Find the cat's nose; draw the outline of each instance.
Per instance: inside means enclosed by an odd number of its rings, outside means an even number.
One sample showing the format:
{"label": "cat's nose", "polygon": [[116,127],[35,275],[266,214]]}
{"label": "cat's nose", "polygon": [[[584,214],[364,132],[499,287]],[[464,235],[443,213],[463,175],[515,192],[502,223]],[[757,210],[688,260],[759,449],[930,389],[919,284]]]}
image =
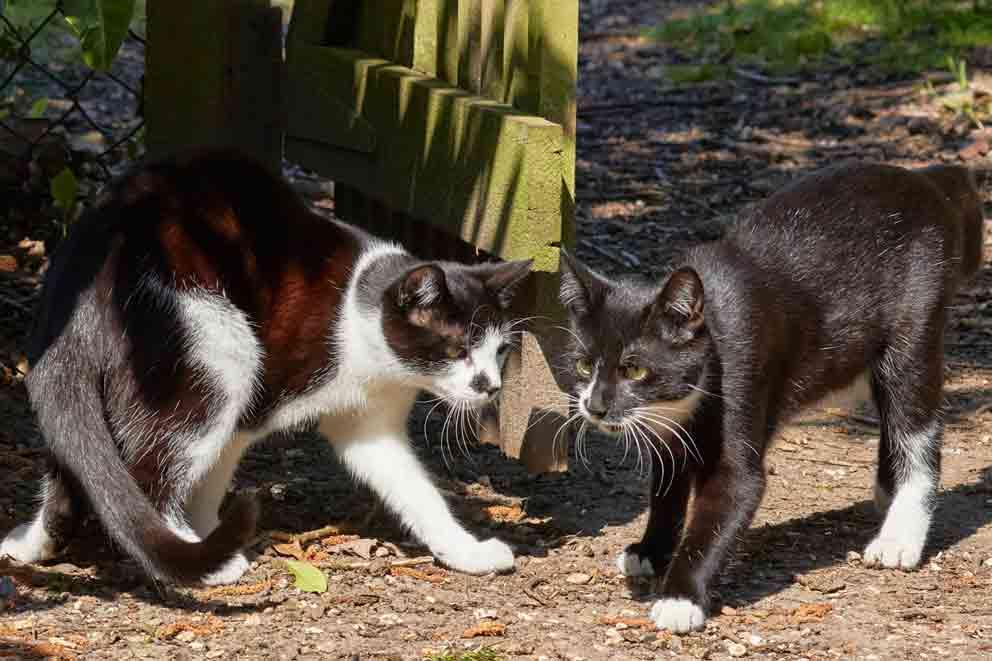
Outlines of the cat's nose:
{"label": "cat's nose", "polygon": [[494,383],[485,373],[480,373],[475,375],[470,383],[470,387],[477,392],[492,397],[500,391],[500,384]]}

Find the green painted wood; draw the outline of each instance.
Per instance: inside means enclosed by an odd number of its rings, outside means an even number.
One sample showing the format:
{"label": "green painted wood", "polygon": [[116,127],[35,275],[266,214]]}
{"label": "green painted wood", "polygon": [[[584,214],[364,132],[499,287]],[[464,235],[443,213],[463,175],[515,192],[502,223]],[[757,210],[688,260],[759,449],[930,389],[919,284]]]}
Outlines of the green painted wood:
{"label": "green painted wood", "polygon": [[[308,166],[318,168],[332,178],[357,187],[396,210],[429,221],[481,249],[506,259],[532,257],[543,247],[558,243],[563,232],[557,207],[562,187],[562,127],[483,97],[471,95],[440,80],[351,49],[298,47],[290,64],[289,107],[306,107],[309,116],[292,122],[287,146],[291,157],[303,155]],[[356,121],[374,128],[374,140],[359,142],[359,132],[345,131],[343,141],[333,127],[321,128],[328,117],[339,118],[342,105],[354,109]],[[335,148],[325,159],[315,157],[316,146],[300,148],[306,141],[324,143],[323,149]],[[339,158],[346,151],[369,154],[367,159]],[[389,149],[370,148],[385,144]]]}

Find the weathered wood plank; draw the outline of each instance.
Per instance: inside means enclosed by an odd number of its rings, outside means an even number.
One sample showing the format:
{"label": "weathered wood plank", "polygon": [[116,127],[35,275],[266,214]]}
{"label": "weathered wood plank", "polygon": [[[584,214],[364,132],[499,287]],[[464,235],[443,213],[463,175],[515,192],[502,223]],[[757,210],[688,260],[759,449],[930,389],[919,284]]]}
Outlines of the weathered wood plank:
{"label": "weathered wood plank", "polygon": [[233,145],[253,154],[277,170],[281,163],[282,129],[280,83],[282,79],[281,12],[267,0],[204,0],[196,3],[148,3],[148,48],[145,78],[147,141],[149,153],[160,154],[192,146]]}
{"label": "weathered wood plank", "polygon": [[291,140],[318,140],[345,150],[369,152],[357,133],[348,133],[342,140],[334,128],[321,128],[322,117],[341,117],[341,106],[353,109],[356,120],[374,129],[375,143],[389,144],[388,150],[375,150],[367,168],[356,168],[354,159],[343,159],[338,166],[328,157],[326,175],[357,186],[395,209],[428,220],[488,252],[509,259],[532,256],[540,247],[558,243],[562,232],[558,206],[562,183],[561,128],[556,124],[447,85],[436,79],[350,49],[299,48],[290,62],[291,78],[305,82],[292,85],[291,105],[309,108],[310,118],[302,117],[291,123]]}

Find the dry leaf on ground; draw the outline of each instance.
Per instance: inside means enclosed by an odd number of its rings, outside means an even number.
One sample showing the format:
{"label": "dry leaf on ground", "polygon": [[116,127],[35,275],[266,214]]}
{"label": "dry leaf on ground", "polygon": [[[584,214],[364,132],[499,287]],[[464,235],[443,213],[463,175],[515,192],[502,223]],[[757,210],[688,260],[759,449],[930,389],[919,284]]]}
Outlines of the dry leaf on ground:
{"label": "dry leaf on ground", "polygon": [[812,603],[799,605],[789,616],[790,621],[797,624],[815,622],[823,619],[833,608],[832,604],[828,603]]}
{"label": "dry leaf on ground", "polygon": [[484,636],[503,636],[507,628],[504,623],[492,621],[486,621],[478,624],[465,630],[462,635],[463,638],[472,638]]}
{"label": "dry leaf on ground", "polygon": [[599,620],[603,624],[613,626],[617,624],[622,624],[632,628],[636,627],[648,630],[652,630],[656,628],[653,622],[647,618],[629,618],[608,616],[604,616]]}
{"label": "dry leaf on ground", "polygon": [[518,522],[525,516],[523,511],[520,506],[514,505],[510,506],[504,505],[492,505],[484,508],[484,511],[490,520],[501,522],[512,523]]}
{"label": "dry leaf on ground", "polygon": [[156,631],[156,638],[163,640],[167,640],[173,638],[184,631],[188,631],[197,636],[208,636],[223,630],[224,626],[222,621],[218,617],[211,615],[204,619],[197,621],[190,619],[184,619],[168,624],[160,626]]}
{"label": "dry leaf on ground", "polygon": [[244,585],[232,585],[220,586],[203,590],[197,592],[198,597],[207,599],[219,597],[228,597],[250,595],[261,593],[271,589],[273,582],[272,580],[264,580],[256,583]]}
{"label": "dry leaf on ground", "polygon": [[298,560],[304,560],[304,553],[298,540],[293,540],[292,542],[272,545],[272,549],[281,555],[292,557]]}
{"label": "dry leaf on ground", "polygon": [[389,573],[393,576],[406,576],[433,583],[442,583],[445,579],[445,573],[441,570],[437,570],[430,572],[418,570],[412,567],[396,566],[392,566]]}

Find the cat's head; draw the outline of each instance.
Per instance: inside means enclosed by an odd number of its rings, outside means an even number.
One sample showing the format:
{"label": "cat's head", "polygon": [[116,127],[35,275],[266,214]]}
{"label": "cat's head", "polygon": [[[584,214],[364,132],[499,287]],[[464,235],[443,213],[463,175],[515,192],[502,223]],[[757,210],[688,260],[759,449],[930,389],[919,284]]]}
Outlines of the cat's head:
{"label": "cat's head", "polygon": [[594,272],[569,255],[564,254],[560,298],[568,312],[571,324],[571,349],[561,358],[560,367],[573,385],[577,407],[587,420],[608,433],[619,434],[626,427],[633,430],[644,424],[657,429],[675,422],[684,422],[697,404],[711,341],[704,317],[704,292],[702,282],[695,271],[687,267],[674,271],[659,288],[626,278],[614,281]]}
{"label": "cat's head", "polygon": [[491,263],[470,266],[451,262],[425,262],[406,271],[385,292],[383,326],[386,342],[419,386],[452,403],[478,407],[490,401],[500,392],[502,384],[502,367],[515,335],[509,311],[514,297],[530,270],[531,260]]}

